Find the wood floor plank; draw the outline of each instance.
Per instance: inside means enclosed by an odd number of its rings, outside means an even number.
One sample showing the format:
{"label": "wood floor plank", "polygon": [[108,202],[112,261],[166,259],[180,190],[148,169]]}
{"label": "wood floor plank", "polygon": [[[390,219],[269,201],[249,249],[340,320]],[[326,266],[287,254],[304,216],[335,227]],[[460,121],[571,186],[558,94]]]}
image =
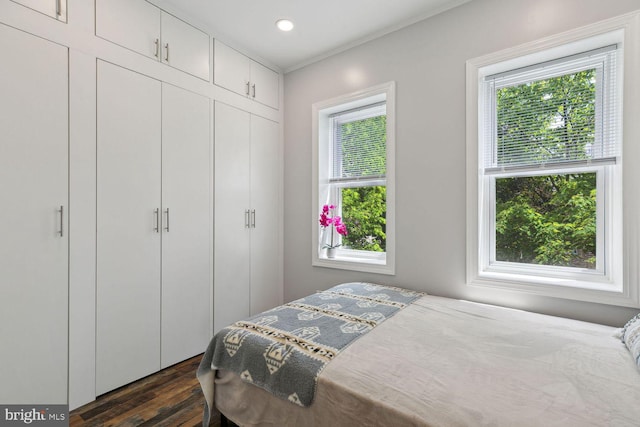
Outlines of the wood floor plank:
{"label": "wood floor plank", "polygon": [[[70,412],[70,427],[147,427],[151,426],[170,427],[180,426],[191,427],[201,426],[204,403],[204,398],[195,373],[203,355],[199,355],[135,382],[100,396],[94,401]],[[220,414],[214,414],[210,427],[220,427]]]}

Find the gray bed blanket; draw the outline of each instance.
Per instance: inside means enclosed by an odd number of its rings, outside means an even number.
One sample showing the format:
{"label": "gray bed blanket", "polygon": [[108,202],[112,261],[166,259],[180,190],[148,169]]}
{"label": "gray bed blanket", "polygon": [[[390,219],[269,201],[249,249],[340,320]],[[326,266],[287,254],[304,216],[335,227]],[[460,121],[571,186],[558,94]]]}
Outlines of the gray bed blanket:
{"label": "gray bed blanket", "polygon": [[318,376],[324,367],[343,349],[355,340],[424,294],[404,289],[366,283],[345,283],[278,307],[238,322],[219,331],[209,344],[198,371],[198,378],[218,369],[228,370],[236,373],[245,381],[262,388],[281,398],[301,406],[309,406],[313,400]]}

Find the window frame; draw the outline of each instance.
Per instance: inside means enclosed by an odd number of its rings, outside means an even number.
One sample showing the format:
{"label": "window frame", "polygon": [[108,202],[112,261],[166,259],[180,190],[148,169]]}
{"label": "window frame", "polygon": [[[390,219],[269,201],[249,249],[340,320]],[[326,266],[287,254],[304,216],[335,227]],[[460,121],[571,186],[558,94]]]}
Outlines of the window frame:
{"label": "window frame", "polygon": [[[312,265],[316,266],[391,275],[395,274],[395,82],[391,81],[366,89],[312,104],[312,221]],[[329,198],[329,191],[333,191],[332,201],[339,202],[340,189],[346,187],[354,187],[350,184],[329,184],[331,157],[329,153],[333,149],[331,116],[340,112],[344,112],[383,101],[386,105],[386,175],[384,179],[386,188],[386,253],[338,248],[335,258],[327,258],[321,248],[321,228],[318,221],[320,210]],[[362,186],[371,184],[364,181]]]}
{"label": "window frame", "polygon": [[[610,252],[615,252],[614,248],[606,248],[606,242],[612,242],[611,236],[615,228],[615,224],[610,224],[605,213],[614,211],[621,208],[615,202],[621,203],[614,197],[606,197],[612,190],[618,180],[614,179],[615,172],[607,166],[597,165],[578,168],[556,168],[533,172],[518,172],[484,175],[483,191],[488,191],[487,197],[483,197],[485,204],[484,210],[487,214],[484,218],[481,233],[486,233],[481,239],[481,276],[487,273],[499,273],[532,276],[538,278],[575,280],[577,286],[588,288],[607,290],[614,281],[612,273],[616,266],[612,265],[612,257],[604,255]],[[495,231],[496,215],[495,180],[499,178],[558,175],[571,173],[596,173],[596,248],[596,269],[591,269],[510,262],[496,260],[496,240]]]}
{"label": "window frame", "polygon": [[[633,13],[467,61],[467,255],[467,285],[478,288],[500,290],[624,306],[640,307],[638,279],[638,242],[624,236],[639,228],[631,216],[640,212],[629,188],[640,183],[640,174],[629,168],[623,168],[623,162],[633,164],[630,158],[639,151],[630,145],[634,135],[640,134],[640,127],[632,119],[639,109],[628,100],[637,94],[638,86],[629,76],[638,75],[637,58],[630,58],[637,52],[640,14]],[[551,166],[537,173],[543,175],[584,171],[597,173],[597,209],[608,211],[608,216],[598,215],[598,231],[605,240],[604,274],[568,267],[538,266],[508,262],[491,262],[491,244],[495,244],[495,235],[491,238],[491,220],[495,229],[495,179],[518,173],[485,175],[484,170],[483,148],[485,141],[484,121],[486,104],[484,77],[565,57],[615,44],[626,59],[620,58],[618,95],[624,104],[621,118],[622,148],[625,157],[614,166],[596,164],[570,169],[566,167]],[[520,175],[527,176],[533,175],[530,171]]]}

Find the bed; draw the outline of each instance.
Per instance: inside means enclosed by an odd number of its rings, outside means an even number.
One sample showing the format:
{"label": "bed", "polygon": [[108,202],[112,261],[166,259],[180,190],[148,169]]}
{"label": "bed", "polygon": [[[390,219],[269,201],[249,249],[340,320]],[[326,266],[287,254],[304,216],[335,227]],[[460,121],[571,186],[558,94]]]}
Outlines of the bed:
{"label": "bed", "polygon": [[[637,366],[640,349],[640,317],[632,318],[624,329],[407,291],[412,300],[385,315],[334,353],[316,373],[311,402],[295,402],[276,392],[247,374],[246,366],[225,365],[218,356],[230,353],[224,339],[239,343],[238,339],[229,339],[241,329],[246,344],[256,335],[268,340],[290,336],[276,323],[266,327],[271,335],[265,338],[262,329],[265,317],[272,320],[286,309],[299,310],[301,317],[332,317],[339,320],[341,313],[335,304],[324,311],[313,306],[308,297],[253,317],[242,323],[219,331],[208,347],[197,373],[206,399],[204,425],[208,425],[210,410],[215,406],[227,418],[240,426],[346,426],[640,426],[640,374]],[[384,305],[385,293],[403,290],[364,283],[348,283],[323,291],[313,298],[323,300],[325,291],[367,306],[367,314]],[[307,339],[304,345],[322,353],[335,347]],[[265,359],[268,351],[259,345],[254,348],[254,360]],[[359,288],[369,287],[368,296],[358,295]],[[251,359],[234,348],[234,357]],[[343,322],[353,322],[350,316]]]}

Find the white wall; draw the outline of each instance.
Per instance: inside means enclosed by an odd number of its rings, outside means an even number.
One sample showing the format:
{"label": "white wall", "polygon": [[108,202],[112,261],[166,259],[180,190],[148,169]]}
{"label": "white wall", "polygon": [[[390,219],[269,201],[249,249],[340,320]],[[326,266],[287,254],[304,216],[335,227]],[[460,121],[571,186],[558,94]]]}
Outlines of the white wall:
{"label": "white wall", "polygon": [[[475,0],[455,9],[285,75],[284,83],[285,127],[285,302],[340,282],[362,280],[398,285],[438,295],[487,302],[545,313],[620,326],[639,310],[513,293],[474,289],[465,285],[465,173],[465,64],[466,60],[639,9],[640,0]],[[397,253],[396,276],[365,274],[311,266],[311,243],[313,214],[311,210],[311,107],[313,103],[391,80],[397,83],[396,151],[397,203],[396,209]]]}

